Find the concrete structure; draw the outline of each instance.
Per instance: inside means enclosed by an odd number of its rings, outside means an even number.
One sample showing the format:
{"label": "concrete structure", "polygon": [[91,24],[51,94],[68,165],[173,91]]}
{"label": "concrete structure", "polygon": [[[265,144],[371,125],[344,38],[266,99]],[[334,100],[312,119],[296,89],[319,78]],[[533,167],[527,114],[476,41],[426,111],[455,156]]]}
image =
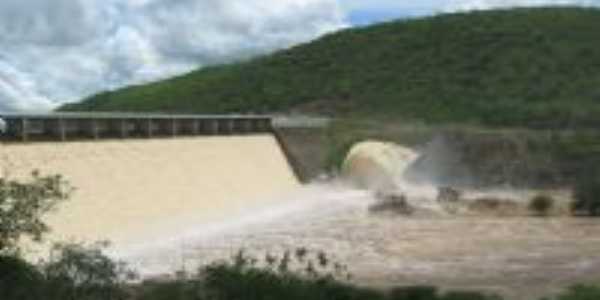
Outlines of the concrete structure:
{"label": "concrete structure", "polygon": [[105,113],[54,113],[34,114],[0,113],[0,119],[4,125],[3,139],[17,141],[55,140],[60,141],[84,139],[119,138],[141,138],[210,135],[236,135],[273,132],[273,116],[213,115],[179,115],[157,114]]}

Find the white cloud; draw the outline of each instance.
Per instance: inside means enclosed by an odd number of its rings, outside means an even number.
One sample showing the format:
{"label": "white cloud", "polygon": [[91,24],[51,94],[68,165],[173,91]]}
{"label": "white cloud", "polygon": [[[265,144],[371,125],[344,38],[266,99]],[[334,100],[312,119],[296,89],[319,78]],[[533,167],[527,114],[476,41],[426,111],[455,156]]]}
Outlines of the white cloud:
{"label": "white cloud", "polygon": [[65,102],[77,100],[99,91],[171,76],[202,66],[244,58],[310,40],[325,33],[346,26],[345,15],[351,12],[370,11],[397,11],[412,15],[441,12],[514,6],[560,4],[600,5],[600,0],[422,0],[418,1],[382,0],[54,0],[0,0],[0,110],[46,110]]}
{"label": "white cloud", "polygon": [[342,12],[335,0],[128,0],[1,0],[0,5],[0,110],[45,110],[67,101],[73,101],[98,91],[162,78],[203,66],[247,57],[309,40],[330,31],[346,26]]}
{"label": "white cloud", "polygon": [[528,6],[538,6],[561,5],[570,5],[593,6],[600,5],[600,0],[454,0],[444,8],[449,11],[466,10],[479,10],[493,8]]}
{"label": "white cloud", "polygon": [[411,15],[415,13],[421,14],[422,13],[430,14],[442,12],[450,12],[470,10],[477,10],[495,8],[524,6],[562,5],[600,6],[600,0],[432,0],[410,1],[388,0],[339,0],[342,7],[346,12],[365,11],[397,11],[401,13]]}

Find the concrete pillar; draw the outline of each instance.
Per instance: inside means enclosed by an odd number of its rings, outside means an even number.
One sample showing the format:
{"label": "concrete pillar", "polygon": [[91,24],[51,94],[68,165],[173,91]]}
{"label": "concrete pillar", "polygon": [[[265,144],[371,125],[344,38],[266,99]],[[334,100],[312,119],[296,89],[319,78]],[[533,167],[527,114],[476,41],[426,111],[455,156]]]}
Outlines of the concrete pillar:
{"label": "concrete pillar", "polygon": [[191,120],[191,133],[196,136],[200,134],[201,125],[200,120],[196,119],[192,119],[194,120]]}
{"label": "concrete pillar", "polygon": [[20,132],[19,132],[21,140],[24,142],[28,141],[29,139],[29,125],[28,127],[29,120],[25,118],[21,118],[19,122],[20,123],[19,126]]}
{"label": "concrete pillar", "polygon": [[145,127],[144,125],[145,129],[146,135],[148,138],[152,138],[154,134],[154,123],[152,119],[148,119],[144,121]]}
{"label": "concrete pillar", "polygon": [[226,122],[226,126],[227,134],[235,134],[235,119],[226,119],[225,122]]}
{"label": "concrete pillar", "polygon": [[123,138],[127,138],[129,134],[127,126],[127,120],[123,119],[121,119],[118,121],[119,127],[120,137]]}
{"label": "concrete pillar", "polygon": [[244,133],[248,133],[252,132],[252,124],[251,120],[246,119],[241,122],[243,122],[242,125],[243,131]]}
{"label": "concrete pillar", "polygon": [[255,132],[262,132],[263,130],[263,124],[262,119],[257,119],[255,120],[255,124],[254,128]]}
{"label": "concrete pillar", "polygon": [[56,122],[56,134],[60,141],[65,141],[67,136],[66,129],[65,119],[57,119]]}
{"label": "concrete pillar", "polygon": [[219,133],[219,120],[215,119],[209,119],[211,120],[207,120],[209,129],[209,134],[216,135],[220,134]]}
{"label": "concrete pillar", "polygon": [[262,122],[262,128],[263,132],[271,132],[273,128],[272,127],[272,120],[270,119],[263,119]]}
{"label": "concrete pillar", "polygon": [[172,137],[173,137],[177,136],[179,128],[179,121],[176,119],[171,119],[169,123],[170,123],[170,132]]}
{"label": "concrete pillar", "polygon": [[94,139],[99,139],[99,129],[98,120],[96,119],[92,119],[88,121],[88,127],[90,136]]}

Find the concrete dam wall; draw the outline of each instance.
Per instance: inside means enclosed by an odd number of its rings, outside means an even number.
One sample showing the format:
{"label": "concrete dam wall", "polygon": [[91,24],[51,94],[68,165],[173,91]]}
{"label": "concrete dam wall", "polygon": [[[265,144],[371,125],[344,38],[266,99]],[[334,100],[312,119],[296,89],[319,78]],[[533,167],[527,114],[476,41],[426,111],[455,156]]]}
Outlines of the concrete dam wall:
{"label": "concrete dam wall", "polygon": [[116,246],[125,246],[149,239],[161,232],[174,232],[188,224],[221,219],[257,206],[270,204],[278,193],[285,193],[300,186],[275,137],[267,133],[238,136],[182,137],[167,139],[109,140],[62,142],[11,143],[0,144],[0,157],[5,176],[25,178],[34,170],[38,170],[43,174],[62,174],[75,189],[70,201],[62,203],[47,219],[52,230],[47,242],[68,241],[87,241],[109,240]]}

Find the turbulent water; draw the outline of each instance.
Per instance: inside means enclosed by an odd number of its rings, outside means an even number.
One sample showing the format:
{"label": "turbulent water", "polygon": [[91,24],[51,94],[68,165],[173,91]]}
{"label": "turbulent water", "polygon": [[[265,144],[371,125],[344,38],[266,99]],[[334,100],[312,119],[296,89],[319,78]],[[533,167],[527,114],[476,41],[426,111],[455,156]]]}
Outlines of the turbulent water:
{"label": "turbulent water", "polygon": [[[391,153],[395,145],[370,143],[356,147],[346,162],[346,176],[350,183],[363,182],[360,177],[382,171],[394,179],[385,179],[393,184],[392,190],[408,195],[409,202],[418,210],[413,216],[383,215],[369,213],[369,207],[378,201],[372,191],[355,189],[339,181],[302,187],[270,205],[257,208],[215,223],[199,223],[185,231],[137,247],[117,250],[113,254],[133,264],[146,276],[155,276],[181,270],[194,271],[197,267],[222,259],[230,258],[241,249],[260,259],[268,253],[281,255],[284,251],[304,247],[316,251],[323,250],[332,255],[335,260],[348,265],[356,283],[385,287],[393,285],[428,284],[439,285],[446,288],[477,289],[504,294],[514,299],[530,299],[560,290],[570,284],[593,281],[600,278],[600,238],[596,233],[600,228],[600,221],[560,217],[544,219],[525,216],[499,216],[480,214],[450,214],[435,201],[436,189],[432,186],[410,184],[401,178],[402,168],[408,167],[416,157],[409,149],[399,148],[399,153]],[[485,197],[510,198],[523,206],[535,191],[465,191],[465,201]],[[568,194],[555,193],[559,202],[567,200]],[[388,171],[389,163],[396,163],[396,170]],[[379,180],[374,187],[382,188]]]}
{"label": "turbulent water", "polygon": [[273,205],[255,209],[221,222],[198,224],[183,232],[163,237],[139,247],[117,250],[112,254],[131,263],[145,276],[154,277],[180,270],[193,271],[200,266],[219,260],[231,258],[238,250],[243,249],[252,256],[262,258],[268,253],[280,255],[285,251],[305,247],[313,251],[327,251],[335,260],[347,265],[355,283],[383,287],[395,285],[431,284],[449,288],[479,289],[505,294],[514,299],[531,299],[551,293],[574,283],[591,282],[600,278],[600,222],[588,219],[476,216],[456,216],[443,213],[438,210],[428,210],[426,214],[407,216],[369,214],[368,206],[377,201],[369,192],[353,189],[340,184],[318,184],[302,188]]}
{"label": "turbulent water", "polygon": [[[43,165],[42,171],[62,172],[79,188],[70,206],[64,206],[51,220],[56,232],[79,235],[87,241],[107,237],[117,241],[109,250],[110,254],[129,263],[145,277],[161,276],[180,270],[193,271],[200,266],[230,257],[241,249],[259,258],[268,253],[277,254],[300,247],[326,251],[337,261],[347,265],[355,283],[377,286],[431,284],[449,288],[470,288],[502,293],[516,299],[528,299],[553,292],[572,283],[600,280],[600,222],[592,219],[578,219],[566,217],[534,218],[519,214],[501,217],[487,214],[450,213],[436,201],[437,189],[433,185],[413,184],[403,179],[402,172],[418,155],[411,150],[390,144],[373,142],[357,146],[345,162],[344,180],[298,186],[274,140],[266,136],[205,139],[88,143],[52,145],[3,146],[2,153],[16,171]],[[368,208],[379,201],[375,196],[382,188],[405,195],[416,211],[414,215],[372,214]],[[484,197],[510,198],[522,206],[536,191],[499,190],[495,191],[464,191],[465,203]],[[553,192],[560,205],[565,206],[569,197],[568,193]]]}

